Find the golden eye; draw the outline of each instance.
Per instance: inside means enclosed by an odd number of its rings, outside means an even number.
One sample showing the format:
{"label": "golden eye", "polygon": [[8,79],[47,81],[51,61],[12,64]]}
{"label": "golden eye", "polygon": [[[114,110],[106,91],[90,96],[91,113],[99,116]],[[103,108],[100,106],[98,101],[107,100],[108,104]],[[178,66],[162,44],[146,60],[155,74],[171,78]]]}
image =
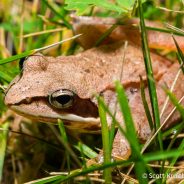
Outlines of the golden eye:
{"label": "golden eye", "polygon": [[62,90],[58,90],[49,95],[49,103],[53,106],[60,109],[63,109],[71,107],[73,105],[74,99],[75,94],[71,91],[66,89],[60,89]]}

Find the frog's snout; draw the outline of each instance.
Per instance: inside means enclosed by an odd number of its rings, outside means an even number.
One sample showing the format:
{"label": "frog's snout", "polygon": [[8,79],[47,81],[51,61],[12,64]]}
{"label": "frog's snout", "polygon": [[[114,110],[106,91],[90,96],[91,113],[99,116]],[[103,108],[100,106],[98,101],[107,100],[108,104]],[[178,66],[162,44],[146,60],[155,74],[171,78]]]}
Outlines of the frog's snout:
{"label": "frog's snout", "polygon": [[[5,91],[5,95],[4,100],[5,105],[10,106],[16,103],[17,100],[16,95],[13,91],[12,89],[15,84],[20,80],[20,75],[19,75],[15,77],[11,82]],[[16,93],[18,92],[16,91],[15,91]]]}

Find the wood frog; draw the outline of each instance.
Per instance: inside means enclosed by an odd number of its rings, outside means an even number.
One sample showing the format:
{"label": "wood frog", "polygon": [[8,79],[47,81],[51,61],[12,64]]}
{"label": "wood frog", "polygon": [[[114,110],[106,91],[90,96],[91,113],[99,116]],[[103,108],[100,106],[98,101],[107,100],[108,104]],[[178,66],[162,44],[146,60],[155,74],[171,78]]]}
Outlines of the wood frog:
{"label": "wood frog", "polygon": [[[62,119],[66,127],[83,132],[95,132],[100,131],[101,126],[98,111],[98,105],[95,94],[103,96],[106,103],[112,112],[115,110],[116,102],[116,95],[114,85],[114,80],[120,80],[125,89],[133,117],[137,135],[141,141],[145,141],[149,138],[151,131],[145,113],[140,93],[140,75],[146,83],[146,75],[141,48],[130,41],[125,49],[124,44],[124,40],[107,45],[103,45],[96,48],[92,48],[76,55],[53,57],[47,57],[40,54],[29,56],[24,62],[21,74],[16,77],[11,83],[6,91],[5,100],[5,104],[13,110],[22,115],[37,121],[57,123],[57,119]],[[157,83],[158,102],[161,111],[167,94],[161,89],[163,85],[171,86],[176,74],[180,68],[178,64],[173,62],[154,53],[151,53],[154,77]],[[126,159],[130,156],[131,152],[129,144],[123,135],[118,130],[114,140],[112,154],[115,158]],[[184,83],[177,83],[174,92],[178,99],[184,94]],[[118,105],[116,112],[116,119],[124,126],[122,114]],[[173,107],[170,102],[161,119],[162,123]],[[167,126],[180,119],[179,113],[175,113],[170,119]],[[183,76],[181,73],[179,81],[183,80]],[[108,123],[111,124],[111,120],[108,116]],[[146,93],[148,97],[148,90],[146,87]],[[147,98],[150,106],[149,98]],[[120,77],[122,72],[122,77]]]}

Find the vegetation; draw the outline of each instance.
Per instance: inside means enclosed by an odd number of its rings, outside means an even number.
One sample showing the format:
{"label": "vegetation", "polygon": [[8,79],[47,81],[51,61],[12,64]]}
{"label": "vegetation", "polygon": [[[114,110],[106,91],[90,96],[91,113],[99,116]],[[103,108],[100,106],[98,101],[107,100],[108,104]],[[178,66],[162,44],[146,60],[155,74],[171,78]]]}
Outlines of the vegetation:
{"label": "vegetation", "polygon": [[[9,0],[5,1],[0,1],[0,181],[3,183],[23,183],[27,182],[36,184],[51,183],[93,183],[97,182],[114,183],[149,183],[182,182],[184,179],[183,167],[184,141],[182,140],[184,109],[169,89],[164,89],[170,99],[180,114],[182,119],[180,123],[164,132],[160,132],[160,117],[157,99],[155,83],[151,65],[150,52],[148,47],[146,31],[151,28],[145,26],[145,19],[160,21],[183,29],[183,1],[179,0],[174,1],[170,0],[157,0],[153,1],[145,0],[131,0],[127,1],[121,0],[78,0],[74,1],[68,0],[63,1],[61,0],[50,1],[44,0],[39,1],[35,0],[30,1],[26,0],[18,1]],[[81,51],[80,45],[73,39],[63,42],[64,39],[72,38],[73,34],[70,14],[75,10],[80,15],[106,17],[125,18],[140,17],[140,28],[142,39],[142,46],[148,81],[149,92],[151,104],[151,110],[146,103],[144,88],[144,84],[141,85],[142,96],[146,114],[153,131],[153,136],[145,145],[141,144],[137,138],[133,124],[133,120],[124,89],[118,81],[115,83],[118,102],[125,120],[125,131],[119,124],[104,102],[103,98],[97,97],[99,105],[99,112],[102,125],[102,135],[92,135],[90,134],[74,135],[65,128],[62,121],[58,119],[58,126],[36,122],[21,117],[8,110],[3,101],[5,90],[14,77],[20,73],[19,64],[19,60],[40,51],[45,55],[53,56],[64,55],[70,55]],[[132,151],[131,157],[127,160],[116,161],[111,159],[112,144],[114,136],[115,127],[108,128],[106,117],[107,113],[112,118],[113,124],[117,126],[129,141]],[[166,57],[179,60],[181,65],[184,61],[184,56],[176,40],[175,41],[177,53],[173,52],[164,53],[163,51],[157,51]],[[182,31],[168,25],[165,29],[157,30],[163,32],[170,32],[176,34],[183,35]],[[98,155],[99,149],[104,149],[104,161],[102,164],[96,163],[94,158]],[[57,46],[48,49],[47,45],[56,44]],[[110,32],[104,34],[97,44]],[[153,112],[153,123],[150,113]],[[128,127],[133,127],[127,133]],[[58,44],[62,39],[62,43]]]}

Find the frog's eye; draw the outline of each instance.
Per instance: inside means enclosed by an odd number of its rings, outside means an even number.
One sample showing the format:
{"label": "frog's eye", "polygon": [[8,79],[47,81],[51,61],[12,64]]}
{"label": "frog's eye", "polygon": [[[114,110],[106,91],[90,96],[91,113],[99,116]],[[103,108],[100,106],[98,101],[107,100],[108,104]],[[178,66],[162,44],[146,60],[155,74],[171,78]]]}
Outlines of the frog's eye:
{"label": "frog's eye", "polygon": [[71,107],[73,105],[74,99],[75,94],[71,91],[66,89],[60,89],[62,90],[58,90],[49,95],[49,103],[53,106],[60,109],[63,109]]}

